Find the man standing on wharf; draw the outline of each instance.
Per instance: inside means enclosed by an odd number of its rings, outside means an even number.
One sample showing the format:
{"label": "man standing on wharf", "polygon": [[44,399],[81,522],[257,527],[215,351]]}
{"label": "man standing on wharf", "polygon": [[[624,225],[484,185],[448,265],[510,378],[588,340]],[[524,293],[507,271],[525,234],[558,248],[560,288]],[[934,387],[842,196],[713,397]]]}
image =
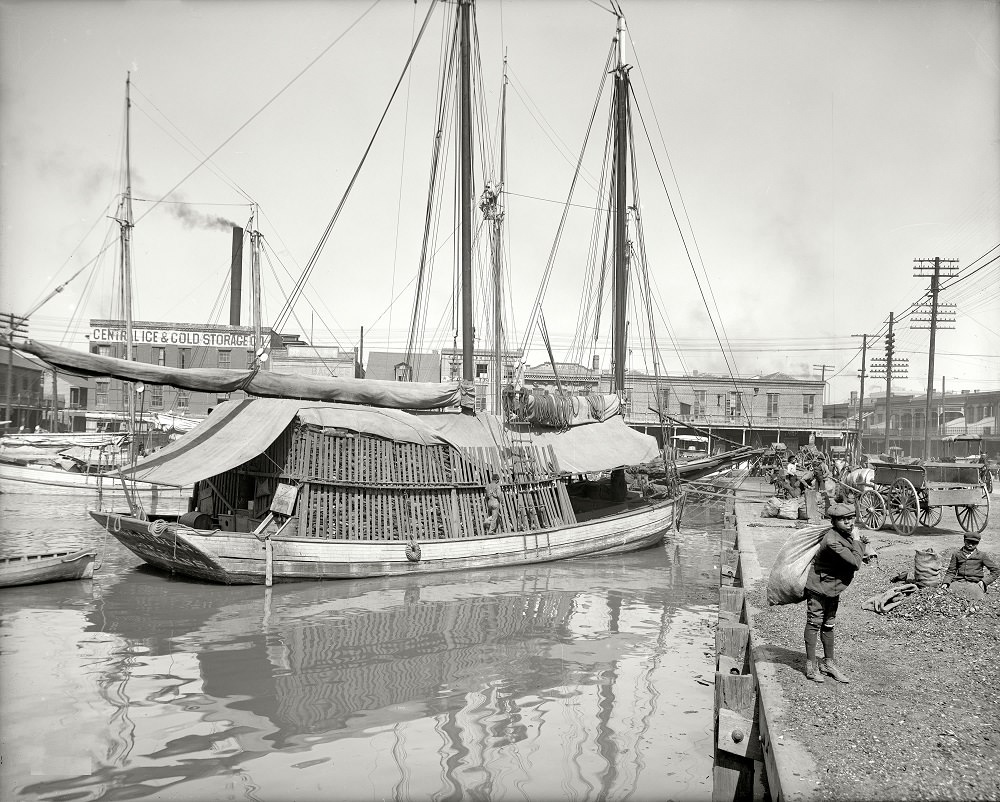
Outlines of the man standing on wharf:
{"label": "man standing on wharf", "polygon": [[[863,561],[863,542],[853,536],[855,509],[847,504],[839,503],[830,507],[828,514],[833,525],[825,534],[811,565],[806,584],[807,619],[804,634],[806,654],[806,678],[820,683],[824,682],[823,673],[844,684],[850,681],[840,670],[834,660],[834,628],[840,594],[847,588]],[[823,646],[824,658],[817,663],[817,634]]]}

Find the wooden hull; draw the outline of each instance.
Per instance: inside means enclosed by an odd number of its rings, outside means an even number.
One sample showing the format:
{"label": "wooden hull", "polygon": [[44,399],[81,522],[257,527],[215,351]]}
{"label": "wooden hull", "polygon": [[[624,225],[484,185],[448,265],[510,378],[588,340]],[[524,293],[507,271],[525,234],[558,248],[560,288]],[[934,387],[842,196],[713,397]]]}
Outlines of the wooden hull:
{"label": "wooden hull", "polygon": [[[419,556],[408,550],[406,541],[367,541],[288,537],[276,537],[271,540],[271,568],[274,581],[348,579],[449,571],[546,562],[562,559],[623,553],[655,546],[675,524],[674,518],[680,507],[672,499],[570,526],[519,533],[504,533],[486,537],[431,540],[419,543]],[[152,566],[206,580],[228,584],[264,584],[267,568],[267,545],[252,533],[197,530],[177,524],[145,521],[109,512],[91,512],[92,517],[131,551]]]}
{"label": "wooden hull", "polygon": [[97,553],[92,550],[80,550],[78,551],[4,558],[0,559],[0,587],[7,587],[68,580],[89,579],[93,577],[93,564]]}
{"label": "wooden hull", "polygon": [[[0,493],[96,497],[99,493],[110,502],[125,502],[125,497],[120,480],[112,476],[99,477],[94,475],[33,466],[22,466],[0,463]],[[135,482],[128,485],[135,488],[133,495],[151,512],[180,514],[187,511],[191,489]]]}

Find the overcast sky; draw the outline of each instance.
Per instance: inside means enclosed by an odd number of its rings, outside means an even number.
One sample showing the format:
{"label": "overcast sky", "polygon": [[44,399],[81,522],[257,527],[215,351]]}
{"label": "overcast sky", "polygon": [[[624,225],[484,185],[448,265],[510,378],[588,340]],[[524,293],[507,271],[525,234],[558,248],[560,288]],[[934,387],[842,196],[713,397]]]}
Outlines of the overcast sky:
{"label": "overcast sky", "polygon": [[[917,258],[954,259],[960,280],[941,299],[956,304],[955,328],[938,333],[935,389],[1000,389],[1000,7],[994,0],[928,2],[848,0],[622,0],[628,28],[625,51],[642,116],[636,138],[650,131],[657,162],[643,156],[642,207],[648,262],[668,319],[657,323],[669,371],[726,371],[715,333],[728,339],[731,363],[741,375],[778,371],[831,378],[830,401],[857,389],[861,333],[882,334],[890,312],[904,316],[929,286],[912,269]],[[285,291],[306,265],[359,162],[397,80],[430,0],[103,2],[0,2],[0,312],[23,314],[80,270],[66,288],[31,316],[31,334],[84,348],[87,319],[111,315],[113,248],[95,260],[111,231],[123,149],[125,77],[132,75],[131,144],[137,320],[227,323],[230,222],[247,223],[251,201],[260,205],[264,240],[265,325],[277,318]],[[616,23],[605,0],[480,0],[477,11],[485,102],[495,128],[503,53],[509,60],[506,238],[511,274],[513,323],[519,340],[555,235]],[[365,351],[404,346],[423,225],[440,33],[448,8],[438,3],[417,57],[310,280],[310,288],[283,330],[351,348],[365,328]],[[567,229],[543,311],[558,360],[567,356],[575,325],[588,230]],[[911,314],[897,330],[897,350],[909,359],[909,374],[893,387],[922,393],[927,381],[928,331],[910,329]],[[452,343],[447,311],[431,311],[427,327]],[[684,241],[678,238],[660,177],[683,221]],[[440,257],[434,280],[448,279],[448,260]]]}

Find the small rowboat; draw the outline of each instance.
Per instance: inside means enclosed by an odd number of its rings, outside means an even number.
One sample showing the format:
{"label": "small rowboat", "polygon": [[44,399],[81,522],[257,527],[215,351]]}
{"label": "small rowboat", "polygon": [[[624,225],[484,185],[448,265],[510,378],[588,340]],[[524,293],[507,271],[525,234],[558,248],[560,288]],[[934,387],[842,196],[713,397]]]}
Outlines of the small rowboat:
{"label": "small rowboat", "polygon": [[47,553],[6,557],[0,558],[0,587],[7,587],[49,582],[92,578],[96,551],[89,549],[52,552]]}

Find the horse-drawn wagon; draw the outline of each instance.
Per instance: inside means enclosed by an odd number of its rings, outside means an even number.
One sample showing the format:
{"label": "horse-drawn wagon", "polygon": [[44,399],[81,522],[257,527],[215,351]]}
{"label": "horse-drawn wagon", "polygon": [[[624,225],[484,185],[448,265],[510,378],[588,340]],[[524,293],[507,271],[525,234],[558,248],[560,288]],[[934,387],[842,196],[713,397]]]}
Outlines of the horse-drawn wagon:
{"label": "horse-drawn wagon", "polygon": [[978,465],[958,463],[932,463],[905,465],[871,461],[869,467],[852,471],[840,480],[849,500],[855,504],[859,523],[869,529],[878,530],[888,520],[899,534],[910,535],[918,525],[932,527],[940,523],[943,507],[952,507],[960,526],[967,532],[982,532],[987,524],[990,508],[989,492],[982,480]]}

